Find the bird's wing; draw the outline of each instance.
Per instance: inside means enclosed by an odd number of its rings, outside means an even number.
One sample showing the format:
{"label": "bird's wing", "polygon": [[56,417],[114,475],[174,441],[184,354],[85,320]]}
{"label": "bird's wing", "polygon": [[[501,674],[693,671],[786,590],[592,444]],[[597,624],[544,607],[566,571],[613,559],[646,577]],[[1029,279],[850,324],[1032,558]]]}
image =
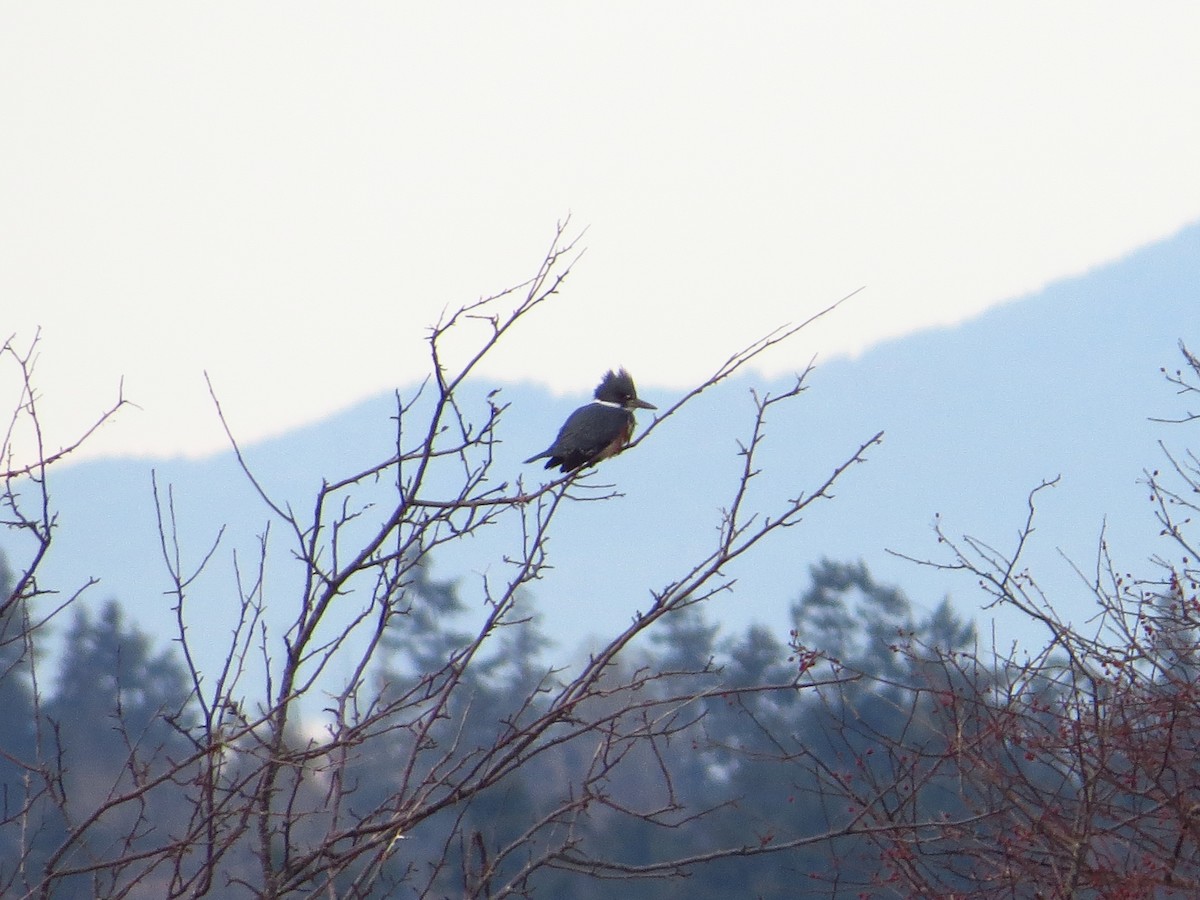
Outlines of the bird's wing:
{"label": "bird's wing", "polygon": [[588,459],[605,450],[627,425],[629,414],[626,410],[599,404],[579,408],[569,416],[548,452],[554,456],[573,450]]}

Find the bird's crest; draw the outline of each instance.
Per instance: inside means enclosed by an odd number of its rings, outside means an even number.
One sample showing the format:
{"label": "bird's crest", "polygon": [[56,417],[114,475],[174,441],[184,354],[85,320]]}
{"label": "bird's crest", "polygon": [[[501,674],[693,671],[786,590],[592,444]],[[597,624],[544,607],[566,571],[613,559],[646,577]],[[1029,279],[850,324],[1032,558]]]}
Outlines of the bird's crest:
{"label": "bird's crest", "polygon": [[628,399],[636,397],[636,389],[632,376],[622,367],[618,371],[609,370],[604,376],[594,392],[594,397],[599,400],[621,404]]}

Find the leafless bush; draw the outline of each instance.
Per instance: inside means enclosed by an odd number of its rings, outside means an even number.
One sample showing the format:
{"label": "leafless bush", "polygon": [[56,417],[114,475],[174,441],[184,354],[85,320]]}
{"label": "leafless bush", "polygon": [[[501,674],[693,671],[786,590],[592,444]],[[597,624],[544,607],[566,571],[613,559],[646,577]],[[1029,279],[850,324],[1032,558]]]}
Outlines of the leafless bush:
{"label": "leafless bush", "polygon": [[[978,539],[936,532],[946,556],[924,563],[970,576],[996,604],[1014,608],[1044,630],[1043,646],[1005,651],[930,646],[898,633],[893,649],[905,677],[873,680],[873,690],[898,687],[890,701],[904,726],[862,742],[856,721],[839,708],[834,738],[845,768],[820,770],[829,794],[855,807],[870,826],[883,866],[869,891],[907,896],[1100,898],[1193,897],[1200,891],[1200,774],[1196,751],[1200,733],[1200,572],[1190,532],[1200,490],[1200,468],[1193,453],[1174,454],[1163,447],[1170,468],[1146,473],[1146,484],[1170,552],[1151,562],[1151,574],[1139,577],[1118,566],[1102,538],[1093,571],[1079,573],[1094,600],[1095,614],[1083,623],[1065,620],[1021,559],[1033,532],[1037,496],[1054,483],[1043,484],[1030,495],[1028,517],[1013,547],[1002,550]],[[1186,367],[1167,377],[1183,394],[1195,392],[1196,358],[1183,347]]]}
{"label": "leafless bush", "polygon": [[[219,611],[196,606],[191,586],[222,551],[219,539],[207,548],[181,544],[172,486],[156,484],[154,494],[186,676],[176,684],[150,654],[115,651],[113,673],[96,690],[113,704],[107,761],[117,752],[120,766],[89,765],[88,740],[43,703],[38,656],[40,625],[74,598],[49,599],[35,577],[55,527],[46,472],[72,448],[51,453],[40,443],[30,355],[4,347],[23,384],[10,433],[24,421],[39,435],[32,463],[6,456],[7,525],[33,536],[33,552],[19,561],[4,606],[7,639],[17,642],[21,682],[29,686],[34,720],[30,740],[6,758],[20,773],[0,821],[9,863],[0,866],[6,896],[393,896],[518,897],[577,873],[599,878],[674,877],[714,860],[781,851],[829,839],[826,833],[769,842],[753,835],[697,853],[621,859],[605,832],[616,828],[668,834],[704,826],[731,810],[729,798],[686,796],[673,779],[682,748],[694,745],[711,701],[750,709],[756,696],[791,695],[842,680],[836,671],[814,680],[801,664],[768,683],[696,688],[711,666],[671,670],[649,665],[636,640],[726,589],[725,567],[801,517],[881,438],[877,434],[850,451],[823,481],[765,508],[752,507],[746,488],[756,475],[765,417],[799,397],[805,376],[780,395],[756,396],[739,478],[729,485],[718,539],[704,558],[674,561],[675,572],[626,626],[603,636],[588,658],[542,669],[528,661],[536,643],[525,592],[549,563],[547,540],[564,505],[613,498],[614,488],[575,473],[533,486],[497,471],[494,452],[507,407],[493,394],[484,409],[467,407],[459,390],[486,355],[560,290],[575,258],[576,246],[563,227],[531,280],[448,313],[429,333],[430,375],[414,397],[396,399],[395,452],[375,465],[326,481],[304,510],[272,495],[229,431],[229,441],[268,518],[256,561],[237,560],[236,602]],[[481,582],[481,616],[469,630],[418,638],[455,600],[427,576],[431,555],[489,526],[512,537],[501,571]],[[638,441],[657,439],[681,408],[805,326],[807,322],[776,331],[733,354],[644,429]],[[226,616],[231,627],[222,667],[203,669],[189,629],[201,616]],[[291,554],[304,585],[294,596],[274,593],[263,577],[267,556],[283,547]],[[122,626],[116,613],[99,622],[77,616],[74,639],[100,644]],[[446,363],[445,342],[483,324],[483,333],[461,364]],[[273,634],[263,614],[287,610],[287,630]],[[79,670],[67,682],[84,685],[101,676]],[[858,817],[838,829],[840,836],[866,827]],[[319,735],[310,728],[313,709],[324,710]]]}

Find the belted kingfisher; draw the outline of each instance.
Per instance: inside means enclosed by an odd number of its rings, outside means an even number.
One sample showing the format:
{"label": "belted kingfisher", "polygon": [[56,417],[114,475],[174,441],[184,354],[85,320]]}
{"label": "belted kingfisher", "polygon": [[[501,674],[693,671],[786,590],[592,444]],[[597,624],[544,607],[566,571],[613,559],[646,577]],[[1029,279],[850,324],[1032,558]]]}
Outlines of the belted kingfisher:
{"label": "belted kingfisher", "polygon": [[621,452],[630,441],[635,427],[634,409],[657,409],[653,405],[638,398],[632,376],[623,368],[616,372],[608,371],[594,392],[595,401],[575,410],[564,423],[552,445],[546,450],[526,460],[526,464],[548,457],[545,468],[559,467],[563,473],[594,465]]}

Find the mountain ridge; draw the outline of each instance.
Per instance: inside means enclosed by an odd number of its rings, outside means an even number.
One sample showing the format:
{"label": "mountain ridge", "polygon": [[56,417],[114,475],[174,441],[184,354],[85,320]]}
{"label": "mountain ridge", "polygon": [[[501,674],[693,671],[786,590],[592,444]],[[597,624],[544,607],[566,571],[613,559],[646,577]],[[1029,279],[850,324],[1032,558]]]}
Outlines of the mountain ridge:
{"label": "mountain ridge", "polygon": [[[889,550],[922,557],[939,552],[931,526],[936,515],[951,534],[965,531],[1007,548],[1024,518],[1030,488],[1061,475],[1057,488],[1039,497],[1039,534],[1030,560],[1057,573],[1047,581],[1069,618],[1089,615],[1086,590],[1063,556],[1087,569],[1103,526],[1116,553],[1134,565],[1161,549],[1138,477],[1160,460],[1157,441],[1182,442],[1190,436],[1147,419],[1179,412],[1159,368],[1176,366],[1178,344],[1200,308],[1200,224],[1122,259],[991,309],[974,319],[882,343],[853,359],[835,359],[816,367],[801,398],[769,417],[755,498],[789,495],[812,488],[865,439],[883,429],[885,441],[839,483],[834,502],[816,504],[802,524],[764,545],[750,564],[731,566],[734,588],[711,604],[712,615],[731,629],[762,621],[786,637],[788,605],[807,582],[807,567],[821,557],[864,559],[878,580],[897,583],[924,609],[950,594],[963,615],[978,616],[981,598],[968,581],[903,561]],[[620,624],[680,573],[675,563],[709,552],[740,464],[737,449],[754,417],[748,390],[781,391],[793,381],[742,374],[699,397],[636,449],[603,465],[593,480],[616,484],[622,495],[608,502],[575,504],[564,510],[549,543],[554,569],[531,589],[550,635],[569,647]],[[172,484],[186,552],[198,560],[224,523],[227,527],[210,582],[197,583],[197,603],[219,606],[230,601],[231,552],[252,553],[267,513],[228,452],[194,460],[89,460],[53,471],[50,489],[62,523],[41,580],[66,592],[97,576],[93,597],[116,597],[142,626],[161,639],[174,628],[150,488],[152,470],[163,494]],[[271,492],[299,505],[321,485],[387,458],[395,449],[393,394],[371,397],[323,420],[242,449]],[[535,482],[543,473],[518,461],[541,448],[581,397],[553,397],[543,390],[519,384],[501,388],[505,410],[495,472]],[[465,594],[478,594],[479,579],[502,573],[503,536],[487,534],[433,557],[438,577],[459,577]],[[192,632],[217,649],[221,646],[221,616],[211,616]],[[468,408],[483,410],[490,385],[468,384],[460,398]],[[1026,641],[1037,637],[1000,612],[997,629]],[[673,393],[642,384],[640,394],[663,409]],[[272,549],[271,572],[288,564],[282,547]],[[271,574],[271,585],[287,585],[287,577]]]}

